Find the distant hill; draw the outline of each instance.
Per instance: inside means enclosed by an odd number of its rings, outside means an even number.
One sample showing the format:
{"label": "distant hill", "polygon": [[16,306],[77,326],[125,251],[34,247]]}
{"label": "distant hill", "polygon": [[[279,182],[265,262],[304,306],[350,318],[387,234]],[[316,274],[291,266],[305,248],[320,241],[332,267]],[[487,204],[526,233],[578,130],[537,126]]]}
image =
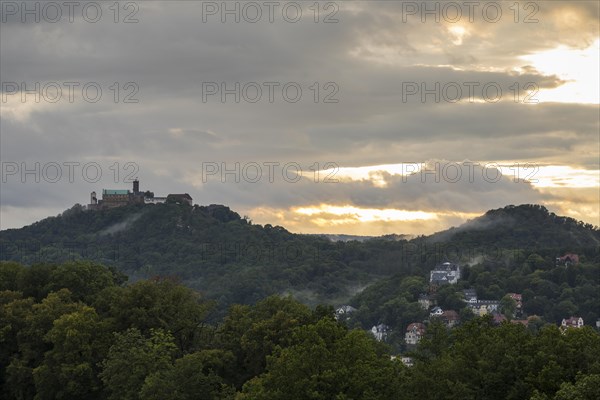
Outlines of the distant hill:
{"label": "distant hill", "polygon": [[[219,302],[223,307],[233,303],[252,303],[273,293],[288,293],[309,304],[320,302],[339,303],[345,301],[371,283],[379,279],[397,274],[423,274],[448,254],[438,251],[445,246],[459,249],[495,246],[508,249],[531,249],[550,258],[567,251],[576,252],[593,257],[597,255],[600,236],[598,229],[569,218],[559,217],[536,205],[511,206],[491,211],[458,227],[431,235],[412,239],[399,235],[389,235],[362,241],[356,236],[337,236],[337,243],[323,236],[294,234],[279,226],[255,225],[224,205],[194,206],[171,204],[137,205],[98,211],[87,211],[79,204],[56,217],[50,217],[23,228],[0,231],[0,259],[19,261],[26,264],[41,262],[57,263],[72,259],[88,259],[117,267],[134,279],[163,275],[173,276]],[[457,254],[459,262],[467,262],[472,254]]]}
{"label": "distant hill", "polygon": [[[234,303],[252,303],[274,293],[291,294],[308,303],[313,303],[348,298],[356,291],[355,287],[364,285],[383,275],[374,268],[363,268],[363,264],[351,262],[361,258],[358,254],[341,255],[336,244],[324,237],[292,234],[281,226],[255,225],[224,205],[194,206],[172,204],[134,205],[90,212],[77,205],[56,217],[50,217],[20,229],[0,231],[0,259],[17,261],[27,264],[42,262],[57,263],[74,259],[90,259],[106,265],[114,265],[130,276],[132,280],[160,275],[171,276],[219,301],[224,306]],[[345,248],[351,249],[358,244],[348,244]]]}
{"label": "distant hill", "polygon": [[455,242],[473,244],[492,244],[504,248],[540,247],[544,248],[563,247],[591,247],[600,245],[600,232],[597,227],[568,217],[558,216],[540,205],[528,205],[511,206],[488,211],[483,215],[467,222],[456,228],[452,228],[432,235],[426,239],[430,242]]}

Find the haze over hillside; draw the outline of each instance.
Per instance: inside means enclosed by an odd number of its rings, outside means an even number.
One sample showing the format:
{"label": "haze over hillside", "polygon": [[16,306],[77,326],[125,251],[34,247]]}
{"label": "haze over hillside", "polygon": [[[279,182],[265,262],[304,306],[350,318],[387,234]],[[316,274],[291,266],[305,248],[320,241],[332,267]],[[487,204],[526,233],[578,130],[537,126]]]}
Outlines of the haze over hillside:
{"label": "haze over hillside", "polygon": [[40,262],[61,262],[73,259],[88,259],[117,267],[135,280],[160,275],[172,276],[218,300],[223,305],[235,303],[252,303],[270,294],[279,293],[291,294],[308,303],[326,302],[333,303],[343,302],[376,280],[399,273],[424,273],[435,264],[450,259],[459,262],[471,262],[474,256],[496,253],[498,249],[534,249],[551,257],[573,250],[591,256],[597,254],[600,232],[593,226],[549,213],[544,207],[535,205],[510,206],[490,212],[457,228],[408,240],[398,236],[386,236],[360,241],[332,241],[322,236],[293,234],[280,226],[256,225],[223,205],[193,206],[170,204],[130,206],[98,211],[87,211],[77,205],[56,217],[50,217],[26,227],[0,232],[3,260],[14,260],[29,264]]}

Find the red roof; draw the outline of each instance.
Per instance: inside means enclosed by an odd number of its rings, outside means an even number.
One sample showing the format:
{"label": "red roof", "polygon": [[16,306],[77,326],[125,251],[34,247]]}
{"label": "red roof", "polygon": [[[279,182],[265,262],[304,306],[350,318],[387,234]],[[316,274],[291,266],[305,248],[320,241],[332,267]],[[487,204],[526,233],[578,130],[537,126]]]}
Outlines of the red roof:
{"label": "red roof", "polygon": [[576,264],[579,262],[579,258],[577,254],[569,253],[568,253],[561,257],[559,257],[559,260],[564,262],[566,261],[570,261]]}
{"label": "red roof", "polygon": [[421,323],[412,323],[408,326],[407,331],[411,331],[414,329],[418,330],[420,333],[424,333],[426,328],[425,329],[425,325]]}
{"label": "red roof", "polygon": [[453,310],[447,310],[442,313],[442,318],[444,318],[451,321],[454,320],[454,321],[459,320],[459,316],[457,312]]}

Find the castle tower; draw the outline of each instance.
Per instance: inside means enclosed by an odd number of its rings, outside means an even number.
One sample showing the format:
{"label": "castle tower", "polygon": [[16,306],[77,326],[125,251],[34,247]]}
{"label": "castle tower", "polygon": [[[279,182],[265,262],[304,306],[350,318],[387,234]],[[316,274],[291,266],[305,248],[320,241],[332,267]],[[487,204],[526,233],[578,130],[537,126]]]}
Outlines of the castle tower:
{"label": "castle tower", "polygon": [[133,182],[133,193],[137,195],[139,192],[139,180],[136,178]]}
{"label": "castle tower", "polygon": [[93,205],[97,205],[97,198],[96,193],[97,192],[93,191],[90,196],[90,204]]}

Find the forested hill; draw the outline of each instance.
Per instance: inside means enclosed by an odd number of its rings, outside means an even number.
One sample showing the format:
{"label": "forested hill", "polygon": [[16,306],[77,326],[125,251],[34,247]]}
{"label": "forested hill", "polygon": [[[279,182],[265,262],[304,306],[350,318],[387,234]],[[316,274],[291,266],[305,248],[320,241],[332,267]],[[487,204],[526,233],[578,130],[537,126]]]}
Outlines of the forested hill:
{"label": "forested hill", "polygon": [[[540,206],[511,206],[492,211],[457,228],[407,241],[398,237],[382,237],[365,241],[333,242],[321,236],[293,234],[281,227],[255,225],[223,205],[193,206],[170,204],[132,206],[100,211],[87,211],[77,205],[58,216],[48,218],[21,229],[0,231],[1,259],[30,264],[41,262],[54,263],[77,259],[87,259],[118,268],[134,279],[161,276],[174,276],[225,305],[236,303],[251,304],[271,294],[291,294],[310,305],[318,302],[337,303],[345,301],[369,284],[381,278],[397,274],[425,274],[435,264],[445,258],[456,257],[459,262],[468,262],[478,250],[497,246],[512,250],[521,248],[523,257],[535,252],[553,263],[553,258],[566,252],[576,252],[591,261],[598,261],[598,247],[600,232],[592,226],[552,214]],[[453,255],[440,250],[440,243],[454,250]]]}
{"label": "forested hill", "polygon": [[484,215],[469,221],[459,227],[434,234],[428,237],[429,242],[459,242],[473,244],[494,244],[503,248],[550,248],[567,246],[576,247],[591,247],[600,245],[600,232],[597,227],[568,217],[559,216],[550,212],[544,207],[540,205],[525,205],[511,206],[488,211]]}

